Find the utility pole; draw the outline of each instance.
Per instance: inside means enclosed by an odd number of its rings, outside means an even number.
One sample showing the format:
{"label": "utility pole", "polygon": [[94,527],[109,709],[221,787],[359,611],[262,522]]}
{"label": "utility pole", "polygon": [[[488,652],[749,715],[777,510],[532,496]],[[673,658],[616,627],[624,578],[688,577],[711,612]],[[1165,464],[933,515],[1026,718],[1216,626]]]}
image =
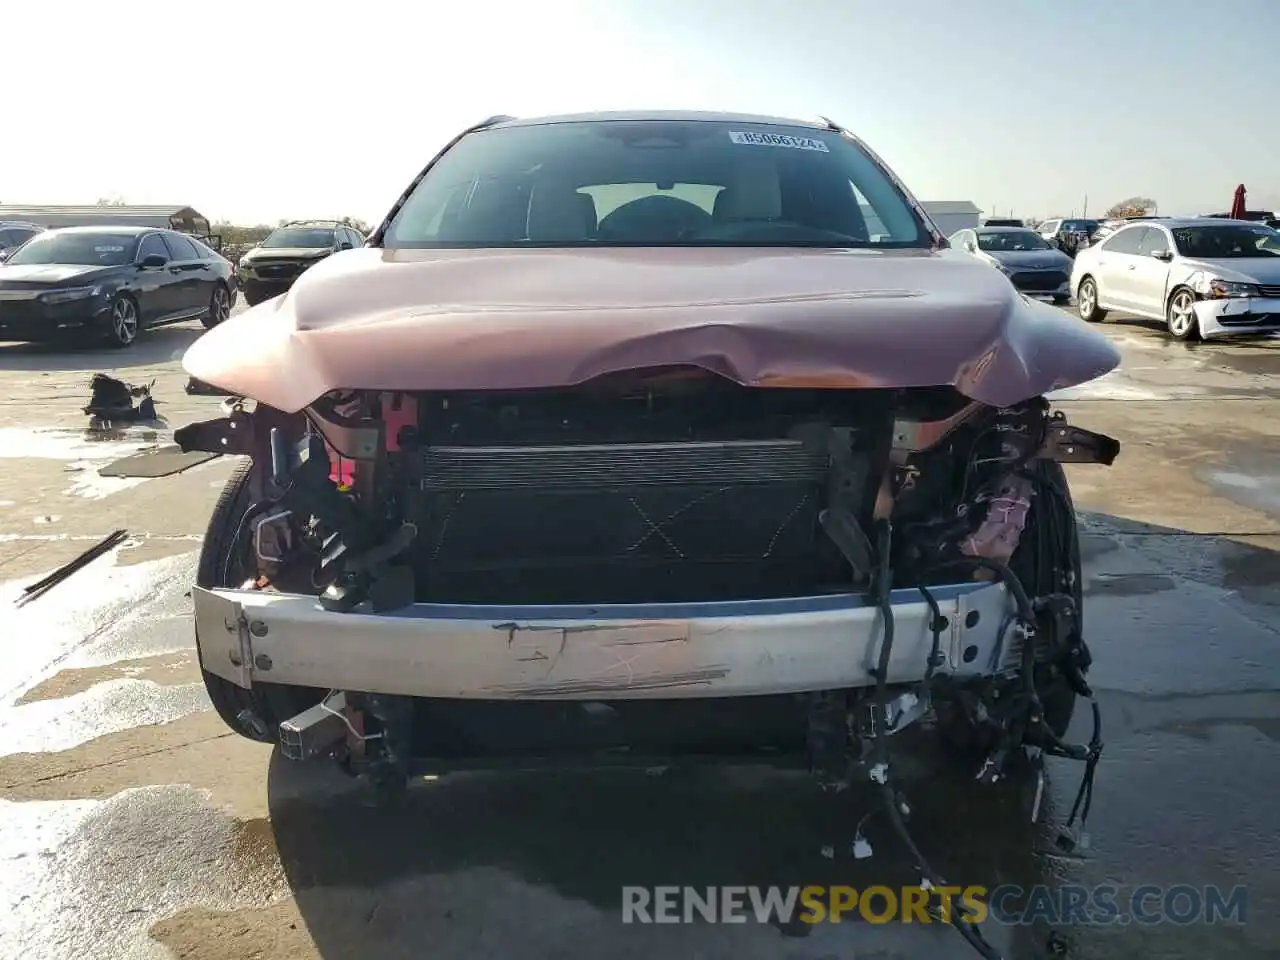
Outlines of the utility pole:
{"label": "utility pole", "polygon": [[1085,193],[1084,198],[1082,213],[1082,218],[1087,219],[1087,213],[1088,197]]}

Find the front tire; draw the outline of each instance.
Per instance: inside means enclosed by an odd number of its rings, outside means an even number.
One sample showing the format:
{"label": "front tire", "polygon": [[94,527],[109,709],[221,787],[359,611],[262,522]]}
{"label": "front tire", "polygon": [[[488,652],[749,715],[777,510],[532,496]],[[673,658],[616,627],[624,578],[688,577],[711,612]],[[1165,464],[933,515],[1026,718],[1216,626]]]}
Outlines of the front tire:
{"label": "front tire", "polygon": [[1098,289],[1096,281],[1092,277],[1086,276],[1079,285],[1076,296],[1078,313],[1081,318],[1087,322],[1101,322],[1108,312],[1098,307]]}
{"label": "front tire", "polygon": [[[196,579],[197,586],[208,589],[237,586],[252,574],[248,536],[241,522],[252,505],[250,485],[254,462],[246,459],[229,478],[215,505],[202,545]],[[279,724],[321,701],[326,692],[309,688],[256,682],[249,691],[207,671],[201,661],[201,668],[207,693],[218,715],[230,729],[247,739],[272,744],[277,743]]]}
{"label": "front tire", "polygon": [[226,286],[219,282],[215,286],[211,294],[209,307],[206,314],[202,318],[202,322],[205,327],[211,329],[226,320],[230,313],[230,295]]}
{"label": "front tire", "polygon": [[1174,338],[1185,342],[1199,340],[1201,336],[1198,319],[1194,307],[1196,301],[1194,293],[1189,289],[1184,287],[1176,290],[1170,298],[1166,308],[1166,322],[1168,331]]}
{"label": "front tire", "polygon": [[107,335],[107,344],[113,348],[122,349],[132,346],[138,335],[140,323],[137,303],[128,294],[118,294],[111,305]]}

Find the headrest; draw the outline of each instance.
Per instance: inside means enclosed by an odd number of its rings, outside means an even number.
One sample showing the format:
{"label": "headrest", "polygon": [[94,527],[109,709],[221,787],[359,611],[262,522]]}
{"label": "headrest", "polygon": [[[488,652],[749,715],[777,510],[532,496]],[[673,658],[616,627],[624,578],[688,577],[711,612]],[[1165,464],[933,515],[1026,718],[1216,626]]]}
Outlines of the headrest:
{"label": "headrest", "polygon": [[717,196],[712,213],[716,220],[768,220],[781,218],[782,204],[780,182],[776,171],[771,165],[747,169],[741,172]]}

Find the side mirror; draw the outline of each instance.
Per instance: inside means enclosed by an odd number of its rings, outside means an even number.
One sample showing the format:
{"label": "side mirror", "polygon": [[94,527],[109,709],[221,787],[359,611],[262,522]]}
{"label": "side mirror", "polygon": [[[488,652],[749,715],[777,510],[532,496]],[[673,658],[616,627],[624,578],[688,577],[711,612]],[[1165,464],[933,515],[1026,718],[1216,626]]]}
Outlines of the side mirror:
{"label": "side mirror", "polygon": [[353,249],[353,245],[348,241],[342,241],[338,246],[339,251],[344,251]]}
{"label": "side mirror", "polygon": [[1170,262],[1173,258],[1173,254],[1167,250],[1158,250],[1151,254],[1154,258],[1163,262]]}
{"label": "side mirror", "polygon": [[162,254],[149,254],[140,261],[139,266],[143,268],[159,268],[165,266],[169,259]]}

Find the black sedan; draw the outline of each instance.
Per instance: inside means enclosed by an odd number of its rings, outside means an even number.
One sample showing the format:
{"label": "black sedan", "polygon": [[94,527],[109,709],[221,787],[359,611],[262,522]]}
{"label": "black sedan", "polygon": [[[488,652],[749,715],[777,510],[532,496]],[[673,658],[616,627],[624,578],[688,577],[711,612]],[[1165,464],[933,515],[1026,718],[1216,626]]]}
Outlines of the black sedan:
{"label": "black sedan", "polygon": [[33,237],[0,266],[0,341],[63,341],[84,343],[104,340],[113,347],[128,347],[143,328],[199,318],[209,328],[227,318],[237,295],[234,267],[229,261],[192,237],[164,229],[106,226],[54,229]]}

